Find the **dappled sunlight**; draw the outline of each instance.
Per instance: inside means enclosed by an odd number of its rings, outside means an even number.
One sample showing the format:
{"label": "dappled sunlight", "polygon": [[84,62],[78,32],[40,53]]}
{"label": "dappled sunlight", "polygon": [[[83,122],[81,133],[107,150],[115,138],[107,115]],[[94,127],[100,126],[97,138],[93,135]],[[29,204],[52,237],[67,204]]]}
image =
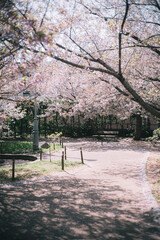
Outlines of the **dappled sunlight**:
{"label": "dappled sunlight", "polygon": [[136,200],[131,197],[126,201],[124,197],[125,191],[118,186],[107,186],[107,182],[100,180],[89,180],[87,181],[78,179],[62,178],[56,178],[45,181],[41,180],[33,184],[31,183],[23,185],[24,184],[11,185],[7,187],[2,187],[0,210],[1,216],[0,220],[1,228],[1,233],[2,239],[47,239],[113,239],[140,239],[149,240],[153,239],[158,240],[158,227],[150,212],[143,213],[141,206],[137,205]]}
{"label": "dappled sunlight", "polygon": [[[17,181],[13,183],[1,185],[0,202],[0,236],[6,240],[19,240],[23,239],[48,240],[56,239],[63,240],[79,239],[92,240],[117,239],[136,240],[159,240],[160,232],[159,228],[160,222],[157,213],[158,209],[155,201],[152,196],[150,191],[146,185],[145,170],[145,163],[148,156],[148,149],[133,146],[128,144],[128,148],[124,145],[124,141],[104,143],[103,146],[98,142],[87,139],[65,139],[64,143],[67,148],[67,160],[72,161],[80,161],[80,152],[79,148],[82,147],[83,151],[84,163],[83,167],[72,169],[67,169],[60,173],[54,173],[49,176],[45,176],[35,179],[24,181]],[[61,151],[53,154],[53,161],[61,155]]]}

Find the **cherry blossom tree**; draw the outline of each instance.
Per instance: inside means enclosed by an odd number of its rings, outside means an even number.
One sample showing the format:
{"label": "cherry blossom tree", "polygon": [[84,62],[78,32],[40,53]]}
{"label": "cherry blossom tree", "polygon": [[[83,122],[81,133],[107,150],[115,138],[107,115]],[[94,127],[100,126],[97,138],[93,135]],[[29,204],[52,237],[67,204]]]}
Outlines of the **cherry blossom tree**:
{"label": "cherry blossom tree", "polygon": [[[1,98],[6,98],[6,92],[14,92],[14,97],[19,91],[23,92],[26,89],[33,88],[37,85],[39,89],[43,78],[47,98],[50,95],[54,96],[63,102],[62,99],[68,99],[68,107],[71,107],[70,114],[86,108],[86,112],[100,112],[122,112],[121,108],[126,116],[135,111],[140,115],[144,110],[159,118],[160,117],[159,92],[160,85],[158,64],[159,60],[159,14],[160,8],[158,0],[149,0],[138,2],[134,0],[118,1],[89,1],[91,0],[83,1],[46,1],[41,0],[38,4],[31,1],[6,1],[2,1],[1,12],[2,33],[0,37],[2,49],[1,54],[1,76],[3,87],[1,94]],[[53,88],[51,93],[50,81],[51,77],[44,77],[33,67],[38,65],[42,59],[42,58],[48,56],[67,65],[61,68],[56,76],[56,79],[52,86],[56,85],[57,93]],[[66,75],[73,71],[69,66],[79,69],[79,72],[73,73],[70,81],[65,82],[64,71],[66,71]],[[63,85],[67,90],[62,92],[61,85],[57,83],[64,79]],[[34,70],[36,74],[31,74],[32,79],[25,76]],[[22,78],[17,77],[21,72]],[[58,78],[58,75],[63,77],[62,79]],[[9,88],[8,81],[11,83]],[[57,108],[58,103],[54,104]],[[75,81],[78,77],[79,81]],[[79,93],[77,89],[81,89]],[[86,96],[90,96],[90,100]],[[96,83],[93,83],[96,78]],[[86,80],[84,84],[81,83]]]}
{"label": "cherry blossom tree", "polygon": [[59,112],[62,116],[66,117],[73,116],[80,114],[84,116],[84,119],[93,119],[98,115],[105,116],[111,114],[119,118],[124,119],[128,118],[131,114],[137,112],[138,104],[128,98],[118,91],[119,89],[118,87],[100,80],[96,73],[85,71],[77,70],[72,67],[68,68],[67,66],[65,67],[61,64],[54,61],[49,62],[45,61],[40,64],[36,71],[39,75],[41,79],[41,85],[39,82],[37,90],[41,96],[41,98],[48,102],[48,115],[52,115],[53,111]]}
{"label": "cherry blossom tree", "polygon": [[[44,13],[41,18],[36,18],[33,14],[32,7],[29,1],[22,1],[2,0],[0,3],[0,30],[1,28],[0,37],[0,98],[1,126],[5,123],[7,118],[11,116],[14,118],[22,117],[23,115],[20,110],[17,109],[17,103],[23,100],[22,96],[23,92],[27,90],[30,86],[36,85],[37,81],[33,79],[32,80],[27,77],[30,72],[34,70],[35,67],[42,58],[42,56],[35,50],[42,48],[44,49],[44,42],[47,44],[49,41],[50,35],[46,26],[44,31],[42,28]],[[10,113],[8,111],[10,108]],[[27,49],[29,46],[29,50]]]}
{"label": "cherry blossom tree", "polygon": [[[69,28],[64,30],[63,35],[59,40],[54,39],[55,47],[61,49],[61,51],[50,52],[50,56],[57,60],[77,68],[91,71],[99,73],[99,77],[104,76],[103,81],[109,82],[115,85],[120,83],[121,87],[117,86],[122,94],[137,102],[146,111],[159,118],[160,116],[160,107],[157,98],[159,101],[159,70],[158,66],[159,56],[159,24],[158,22],[160,6],[159,8],[159,2],[155,0],[141,1],[141,4],[134,1],[125,0],[127,1],[91,1],[84,1],[76,2],[72,10],[72,14],[63,6],[64,11],[60,12],[66,20],[72,18],[71,24]],[[148,84],[150,87],[150,92],[148,92]]]}

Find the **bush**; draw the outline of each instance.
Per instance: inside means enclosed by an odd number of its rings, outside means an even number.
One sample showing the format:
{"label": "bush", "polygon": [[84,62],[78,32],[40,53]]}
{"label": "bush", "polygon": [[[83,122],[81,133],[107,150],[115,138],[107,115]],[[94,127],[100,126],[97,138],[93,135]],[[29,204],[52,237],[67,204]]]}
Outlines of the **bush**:
{"label": "bush", "polygon": [[157,129],[153,131],[153,136],[148,138],[147,140],[153,142],[151,143],[156,143],[159,139],[160,141],[160,128]]}
{"label": "bush", "polygon": [[13,154],[28,153],[33,153],[33,143],[31,142],[1,142],[0,151],[3,154]]}

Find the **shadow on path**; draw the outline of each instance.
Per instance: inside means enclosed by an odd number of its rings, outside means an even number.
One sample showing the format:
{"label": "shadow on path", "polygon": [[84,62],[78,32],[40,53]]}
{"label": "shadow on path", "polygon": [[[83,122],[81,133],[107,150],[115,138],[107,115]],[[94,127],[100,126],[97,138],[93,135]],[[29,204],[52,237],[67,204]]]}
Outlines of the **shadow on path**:
{"label": "shadow on path", "polygon": [[0,232],[1,240],[56,240],[70,240],[74,239],[93,240],[121,239],[132,240],[156,240],[160,239],[160,230],[157,221],[151,211],[142,213],[141,206],[135,205],[138,203],[132,197],[125,201],[124,199],[125,191],[118,186],[110,183],[103,179],[88,179],[87,181],[83,179],[75,179],[63,177],[57,177],[53,179],[41,180],[39,182],[24,184],[17,184],[1,187],[0,200]]}

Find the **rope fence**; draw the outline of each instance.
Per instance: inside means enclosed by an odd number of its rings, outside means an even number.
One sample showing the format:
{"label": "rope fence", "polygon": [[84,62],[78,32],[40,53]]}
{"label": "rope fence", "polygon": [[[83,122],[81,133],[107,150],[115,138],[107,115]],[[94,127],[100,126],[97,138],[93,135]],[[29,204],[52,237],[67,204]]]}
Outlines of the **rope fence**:
{"label": "rope fence", "polygon": [[[72,159],[76,159],[80,160],[81,163],[84,164],[83,151],[81,147],[79,150],[79,156],[74,157],[74,156],[68,156],[68,150],[66,146],[63,146],[62,150],[61,155],[59,155],[54,152],[53,151],[53,155],[50,147],[48,152],[43,152],[42,147],[40,150],[40,161],[44,159],[46,156],[47,160],[45,161],[49,160],[51,162],[52,160],[56,160],[56,157],[59,161],[61,158],[61,167],[63,171],[65,167],[65,161],[70,160],[73,162],[75,161],[71,160]],[[71,153],[69,154],[71,155]]]}

